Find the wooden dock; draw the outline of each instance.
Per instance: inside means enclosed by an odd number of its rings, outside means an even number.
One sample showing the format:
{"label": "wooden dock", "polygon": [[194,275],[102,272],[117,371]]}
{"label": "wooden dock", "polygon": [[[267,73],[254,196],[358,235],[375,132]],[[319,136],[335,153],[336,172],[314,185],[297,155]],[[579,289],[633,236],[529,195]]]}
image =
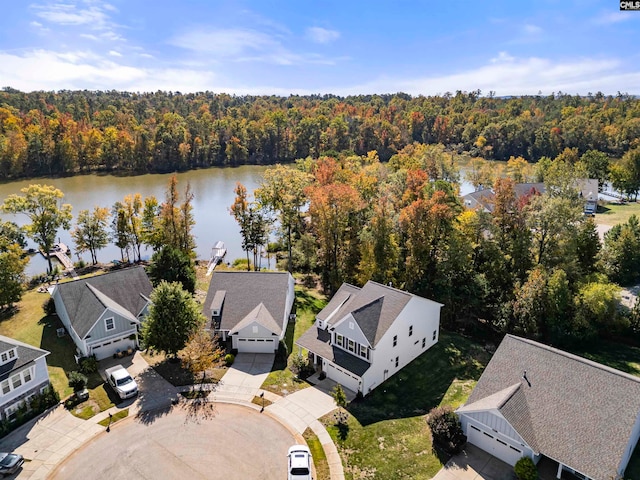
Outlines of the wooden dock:
{"label": "wooden dock", "polygon": [[[48,256],[55,257],[69,274],[74,278],[78,278],[78,275],[76,274],[72,260],[69,258],[68,253],[71,250],[65,244],[61,243],[55,243],[53,249],[49,252]],[[46,259],[48,257],[41,249],[40,252]]]}
{"label": "wooden dock", "polygon": [[216,266],[220,263],[226,254],[226,249],[223,241],[218,241],[215,245],[212,250],[211,258],[208,265],[207,272],[207,276],[211,275]]}

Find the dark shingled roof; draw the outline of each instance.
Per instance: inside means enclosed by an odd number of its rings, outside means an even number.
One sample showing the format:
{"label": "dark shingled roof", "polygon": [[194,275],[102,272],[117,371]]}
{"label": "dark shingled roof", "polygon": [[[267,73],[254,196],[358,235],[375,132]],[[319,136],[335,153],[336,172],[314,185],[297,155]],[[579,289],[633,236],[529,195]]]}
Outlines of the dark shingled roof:
{"label": "dark shingled roof", "polygon": [[[328,323],[334,326],[348,314],[352,314],[355,320],[372,347],[374,348],[413,296],[409,293],[371,281],[368,281],[360,291],[353,293],[332,318]],[[327,315],[331,312],[325,313],[331,305],[331,301],[319,314]]]}
{"label": "dark shingled roof", "polygon": [[[625,373],[542,344],[507,334],[492,358],[462,410],[471,411],[485,399],[516,384],[521,384],[500,407],[500,411],[527,443],[535,450],[567,465],[596,480],[608,480],[615,477],[631,435],[632,429],[640,412],[640,379]],[[525,371],[531,386],[522,378]]]}
{"label": "dark shingled roof", "polygon": [[5,364],[0,366],[0,381],[5,379],[10,376],[11,373],[22,369],[39,358],[48,355],[50,352],[43,350],[5,336],[0,335],[0,353],[10,350],[17,347],[17,357]]}
{"label": "dark shingled roof", "polygon": [[360,288],[347,283],[343,283],[336,293],[333,296],[324,309],[317,314],[316,317],[319,320],[325,321],[329,315],[353,295],[358,293],[361,289]]}
{"label": "dark shingled roof", "polygon": [[278,325],[278,331],[273,333],[280,335],[282,331],[282,323],[284,319],[289,279],[289,272],[248,272],[214,271],[209,287],[206,299],[203,305],[203,312],[208,323],[208,328],[211,328],[211,306],[216,293],[221,290],[226,291],[222,308],[221,323],[220,330],[232,330],[259,305],[262,303]]}
{"label": "dark shingled roof", "polygon": [[116,309],[120,314],[128,312],[135,318],[145,306],[150,295],[153,289],[150,281],[143,267],[139,266],[106,273],[106,274],[59,284],[56,286],[69,316],[71,324],[80,338],[84,338],[89,332],[106,308]]}
{"label": "dark shingled roof", "polygon": [[314,326],[307,330],[296,342],[296,344],[351,372],[360,377],[368,370],[370,364],[364,360],[337,347],[330,345],[330,333],[325,329],[320,329]]}

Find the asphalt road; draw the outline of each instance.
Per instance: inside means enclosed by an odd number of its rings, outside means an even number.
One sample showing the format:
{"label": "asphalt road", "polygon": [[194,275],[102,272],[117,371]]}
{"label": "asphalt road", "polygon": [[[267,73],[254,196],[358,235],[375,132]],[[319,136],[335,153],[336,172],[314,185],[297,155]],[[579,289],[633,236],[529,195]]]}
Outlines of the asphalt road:
{"label": "asphalt road", "polygon": [[110,432],[101,434],[70,457],[53,472],[49,478],[56,479],[125,478],[129,479],[168,479],[179,478],[220,480],[241,479],[281,480],[287,476],[286,457],[288,447],[296,443],[292,433],[270,417],[248,408],[229,404],[209,404],[197,410],[183,406],[174,407],[169,413],[141,419],[126,419],[112,426]]}

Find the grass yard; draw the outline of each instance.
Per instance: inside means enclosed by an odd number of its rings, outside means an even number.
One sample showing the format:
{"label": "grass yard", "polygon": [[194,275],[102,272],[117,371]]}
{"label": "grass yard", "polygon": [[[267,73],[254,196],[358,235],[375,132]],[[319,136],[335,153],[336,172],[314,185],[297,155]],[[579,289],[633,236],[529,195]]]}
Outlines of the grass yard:
{"label": "grass yard", "polygon": [[600,340],[592,344],[581,348],[566,349],[570,352],[593,361],[597,362],[636,376],[640,377],[640,348],[616,342]]}
{"label": "grass yard", "polygon": [[[182,366],[181,362],[173,358],[168,358],[165,354],[156,352],[142,351],[142,356],[153,369],[166,380],[174,386],[184,386],[198,384],[201,382],[201,376],[194,378],[193,374]],[[216,367],[207,371],[205,383],[217,383],[227,371],[227,367],[222,362]]]}
{"label": "grass yard", "polygon": [[[318,292],[296,285],[295,289],[296,299],[295,303],[296,309],[296,321],[288,324],[284,340],[288,354],[286,361],[281,356],[277,355],[273,368],[262,386],[263,389],[279,394],[291,393],[309,386],[307,382],[295,378],[293,372],[288,368],[294,355],[298,355],[298,348],[293,343],[309,328],[314,324],[316,314],[327,304],[325,297]],[[302,352],[303,356],[307,354]]]}
{"label": "grass yard", "polygon": [[596,224],[613,225],[626,222],[630,216],[635,214],[636,216],[640,217],[640,203],[632,202],[622,204],[608,203],[603,205],[599,205],[595,219]]}
{"label": "grass yard", "polygon": [[120,411],[114,414],[113,414],[111,418],[106,418],[97,423],[100,425],[106,427],[115,423],[120,420],[125,418],[128,416],[129,412],[128,408]]}
{"label": "grass yard", "polygon": [[316,472],[315,480],[331,480],[329,465],[324,450],[320,441],[310,428],[307,428],[303,434],[303,436],[311,452]]}
{"label": "grass yard", "polygon": [[432,448],[429,430],[423,417],[431,408],[441,405],[459,406],[465,401],[490,358],[490,354],[484,350],[480,344],[456,334],[442,332],[438,343],[386,382],[363,400],[354,402],[347,407],[350,414],[346,434],[336,426],[334,416],[330,414],[323,418],[323,422],[336,442],[345,468],[345,475],[348,480],[363,479],[389,480],[396,479],[431,479],[447,459],[442,457]]}

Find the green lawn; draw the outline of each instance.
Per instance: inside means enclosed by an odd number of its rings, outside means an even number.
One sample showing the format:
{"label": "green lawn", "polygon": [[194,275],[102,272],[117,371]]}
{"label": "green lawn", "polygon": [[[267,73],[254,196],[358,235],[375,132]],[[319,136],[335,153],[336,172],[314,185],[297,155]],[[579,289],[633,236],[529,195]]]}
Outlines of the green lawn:
{"label": "green lawn", "polygon": [[640,203],[630,202],[629,203],[621,204],[608,203],[604,205],[599,205],[595,220],[596,224],[613,225],[626,222],[630,216],[634,214],[640,218]]}
{"label": "green lawn", "polygon": [[423,416],[432,408],[442,404],[458,406],[464,403],[491,356],[479,344],[456,334],[442,332],[438,343],[362,400],[350,404],[348,408],[350,414],[346,436],[335,425],[332,413],[322,419],[338,446],[348,480],[365,478],[386,479],[431,479],[447,459],[440,457],[432,448],[429,431]]}
{"label": "green lawn", "polygon": [[320,441],[310,428],[306,429],[303,436],[311,452],[316,471],[316,480],[331,480],[330,471],[325,452]]}
{"label": "green lawn", "polygon": [[297,317],[295,322],[289,322],[285,335],[284,342],[287,348],[288,356],[286,360],[283,357],[277,356],[272,370],[263,384],[262,388],[269,391],[280,394],[285,394],[293,392],[309,386],[307,382],[296,379],[295,376],[288,367],[294,355],[302,354],[306,356],[306,352],[299,352],[298,347],[294,343],[306,330],[312,326],[315,320],[315,316],[326,304],[326,299],[320,294],[301,286],[296,286],[295,292],[296,296],[296,313]]}
{"label": "green lawn", "polygon": [[579,348],[566,349],[570,352],[593,361],[597,362],[636,376],[640,377],[640,348],[616,342],[604,341],[600,340],[593,344]]}

